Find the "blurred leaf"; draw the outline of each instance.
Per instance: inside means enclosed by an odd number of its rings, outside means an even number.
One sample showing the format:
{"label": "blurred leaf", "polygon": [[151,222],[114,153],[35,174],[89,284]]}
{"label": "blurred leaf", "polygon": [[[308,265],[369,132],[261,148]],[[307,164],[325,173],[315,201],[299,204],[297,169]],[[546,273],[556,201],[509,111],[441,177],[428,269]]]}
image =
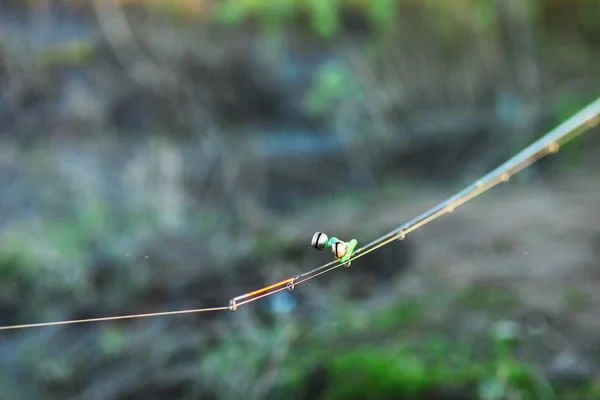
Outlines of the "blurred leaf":
{"label": "blurred leaf", "polygon": [[485,0],[479,0],[471,2],[472,10],[472,19],[474,24],[476,28],[479,32],[487,32],[495,26],[497,11],[496,7],[496,3]]}
{"label": "blurred leaf", "polygon": [[249,15],[249,11],[250,11],[245,2],[238,1],[234,0],[222,0],[217,7],[216,20],[221,23],[228,24],[233,24],[238,23]]}
{"label": "blurred leaf", "polygon": [[419,321],[423,316],[426,311],[426,307],[425,302],[417,300],[408,300],[393,306],[388,310],[379,314],[374,318],[373,325],[382,329],[389,329],[397,326],[409,324]]}
{"label": "blurred leaf", "polygon": [[29,250],[26,241],[19,240],[15,237],[13,237],[9,240],[5,240],[2,247],[0,249],[0,282],[13,280],[16,275],[30,275],[32,276],[40,270],[42,265],[38,257]]}
{"label": "blurred leaf", "polygon": [[316,73],[315,81],[305,100],[305,104],[310,112],[316,115],[329,113],[340,101],[350,99],[354,97],[358,91],[357,84],[348,70],[342,65],[338,63],[327,63],[319,68]]}
{"label": "blurred leaf", "polygon": [[378,28],[387,27],[393,24],[396,18],[397,9],[399,4],[398,0],[372,0],[367,2],[367,12],[370,18]]}
{"label": "blurred leaf", "polygon": [[101,331],[100,340],[100,345],[103,351],[108,354],[114,354],[120,352],[125,344],[125,337],[119,329],[115,327],[108,326]]}
{"label": "blurred leaf", "polygon": [[339,12],[341,9],[339,0],[330,0],[326,1],[320,0],[307,0],[307,5],[311,19],[311,24],[314,30],[321,36],[325,38],[329,38],[339,31]]}
{"label": "blurred leaf", "polygon": [[[557,120],[556,125],[563,123],[565,121],[587,104],[581,97],[570,95],[566,95],[556,98],[554,105],[554,109]],[[576,140],[571,142],[566,146],[562,147],[558,157],[561,159],[566,167],[575,167],[580,165],[584,161],[585,153],[585,142],[582,140]]]}

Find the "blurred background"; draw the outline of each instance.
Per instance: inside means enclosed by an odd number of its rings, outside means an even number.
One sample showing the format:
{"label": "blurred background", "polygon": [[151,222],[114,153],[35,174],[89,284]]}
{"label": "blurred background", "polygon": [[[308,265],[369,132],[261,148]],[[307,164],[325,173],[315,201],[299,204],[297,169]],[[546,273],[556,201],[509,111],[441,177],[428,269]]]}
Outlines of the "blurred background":
{"label": "blurred background", "polygon": [[[19,324],[227,305],[231,298],[329,262],[332,255],[309,248],[314,231],[365,244],[428,209],[491,170],[600,95],[600,1],[594,0],[305,0],[211,0],[47,1],[3,0],[0,9],[0,325]],[[600,399],[600,180],[599,139],[596,128],[492,191],[408,236],[328,275],[231,311],[0,332],[0,399],[292,399],[488,399]]]}

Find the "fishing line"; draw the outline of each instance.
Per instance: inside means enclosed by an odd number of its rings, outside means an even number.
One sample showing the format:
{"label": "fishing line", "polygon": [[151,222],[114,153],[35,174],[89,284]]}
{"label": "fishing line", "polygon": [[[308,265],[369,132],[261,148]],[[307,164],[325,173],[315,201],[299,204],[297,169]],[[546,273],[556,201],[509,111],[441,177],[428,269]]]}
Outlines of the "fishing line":
{"label": "fishing line", "polygon": [[393,230],[353,252],[351,256],[344,262],[336,260],[295,276],[231,299],[228,306],[142,314],[127,315],[88,319],[58,321],[43,323],[3,326],[0,330],[18,329],[92,322],[97,322],[205,312],[227,311],[236,311],[238,307],[272,295],[285,290],[293,290],[296,286],[342,266],[349,267],[351,262],[396,240],[402,240],[408,234],[447,213],[453,212],[456,208],[497,185],[508,181],[510,177],[548,155],[558,152],[560,147],[589,129],[596,126],[600,121],[600,97],[566,121],[534,142],[501,165],[457,193],[401,226]]}
{"label": "fishing line", "polygon": [[215,308],[191,309],[189,310],[173,311],[152,313],[127,315],[108,317],[74,320],[69,320],[52,322],[31,324],[17,325],[0,327],[0,330],[17,329],[61,325],[82,323],[91,322],[100,322],[105,321],[129,319],[150,317],[171,315],[191,313],[207,312],[228,310],[230,307],[213,307]]}

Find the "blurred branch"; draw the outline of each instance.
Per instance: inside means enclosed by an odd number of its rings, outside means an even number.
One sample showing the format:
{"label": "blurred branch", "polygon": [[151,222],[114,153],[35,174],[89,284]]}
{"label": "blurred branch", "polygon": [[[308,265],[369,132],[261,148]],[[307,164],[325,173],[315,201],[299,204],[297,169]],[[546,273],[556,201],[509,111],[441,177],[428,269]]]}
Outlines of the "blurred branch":
{"label": "blurred branch", "polygon": [[162,94],[165,86],[170,87],[176,87],[179,81],[178,77],[163,68],[159,67],[155,61],[137,44],[135,37],[123,10],[115,0],[93,0],[92,3],[97,16],[98,22],[104,36],[111,48],[114,54],[122,64],[129,76],[141,85]]}

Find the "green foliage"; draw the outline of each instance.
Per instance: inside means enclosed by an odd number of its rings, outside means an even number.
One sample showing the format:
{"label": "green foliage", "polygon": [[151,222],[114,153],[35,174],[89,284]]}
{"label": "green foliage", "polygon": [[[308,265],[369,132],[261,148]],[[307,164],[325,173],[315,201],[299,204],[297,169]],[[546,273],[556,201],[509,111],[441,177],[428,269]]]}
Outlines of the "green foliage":
{"label": "green foliage", "polygon": [[427,310],[428,303],[421,300],[407,300],[393,306],[384,313],[377,314],[373,319],[372,325],[377,328],[386,330],[395,328],[402,325],[406,326],[420,321],[423,317]]}
{"label": "green foliage", "polygon": [[505,310],[517,306],[517,301],[511,293],[500,289],[490,288],[471,288],[469,289],[465,289],[460,295],[460,302],[466,307],[472,309],[481,309],[490,311],[493,310]]}
{"label": "green foliage", "polygon": [[328,400],[344,399],[387,398],[409,394],[415,394],[427,386],[428,382],[427,375],[427,366],[423,359],[417,356],[408,349],[397,348],[391,349],[372,347],[363,347],[333,356],[329,364],[329,369],[332,382],[324,398]]}
{"label": "green foliage", "polygon": [[320,0],[307,0],[307,5],[312,28],[316,33],[322,37],[331,37],[339,31],[339,14],[341,2],[337,0],[324,1]]}
{"label": "green foliage", "polygon": [[[469,348],[467,342],[462,345],[439,336],[401,344],[395,340],[392,345],[364,346],[333,354],[327,363],[329,382],[325,398],[329,400],[352,399],[421,398],[431,393],[453,387],[463,392],[465,396],[485,400],[503,400],[512,398],[531,399],[558,399],[558,393],[565,395],[565,390],[554,389],[545,378],[531,365],[518,360],[511,344],[492,337],[487,345],[493,349],[494,356],[490,359],[476,356]],[[593,393],[598,390],[594,385],[568,389],[566,393]]]}
{"label": "green foliage", "polygon": [[374,0],[372,1],[368,1],[365,6],[367,14],[375,27],[376,28],[386,28],[391,26],[394,24],[398,10],[399,0]]}
{"label": "green foliage", "polygon": [[241,23],[248,20],[258,21],[262,27],[271,30],[285,28],[287,23],[300,21],[303,17],[307,18],[311,31],[319,37],[324,38],[330,38],[341,33],[341,16],[343,11],[351,9],[355,12],[364,13],[376,29],[383,28],[393,25],[399,2],[398,0],[374,0],[366,1],[344,0],[288,0],[272,1],[250,0],[226,0],[219,3],[215,15],[215,21],[228,25]]}
{"label": "green foliage", "polygon": [[349,69],[342,64],[330,62],[320,67],[316,72],[314,82],[305,99],[305,105],[309,112],[318,116],[323,116],[331,113],[332,109],[344,101],[355,99],[359,100],[360,92],[359,85]]}
{"label": "green foliage", "polygon": [[591,300],[590,294],[584,290],[578,287],[572,287],[570,288],[566,288],[563,293],[564,295],[565,301],[569,306],[578,307],[584,307],[590,304]]}
{"label": "green foliage", "polygon": [[[438,299],[416,298],[377,312],[358,309],[350,305],[341,304],[331,316],[332,323],[323,324],[313,331],[301,330],[302,335],[283,336],[282,332],[298,332],[298,327],[293,323],[264,330],[252,340],[228,340],[220,346],[211,348],[211,353],[203,358],[204,369],[215,385],[224,387],[232,396],[239,395],[228,383],[232,378],[241,385],[249,385],[262,379],[271,354],[282,352],[282,369],[278,369],[277,389],[285,393],[296,392],[311,385],[313,372],[318,368],[323,394],[318,397],[328,400],[380,399],[397,398],[415,399],[430,398],[433,393],[443,393],[451,388],[467,398],[486,400],[531,399],[578,399],[598,394],[598,385],[590,384],[565,388],[553,386],[536,367],[517,356],[520,337],[513,323],[503,322],[492,325],[489,335],[478,338],[455,337],[443,332],[425,331],[420,327],[414,332],[414,324],[422,319],[429,308],[442,305],[443,296]],[[356,338],[360,338],[361,345],[355,346]],[[219,381],[220,376],[226,376],[230,379]]]}
{"label": "green foliage", "polygon": [[63,258],[68,259],[75,265],[85,266],[85,255],[93,238],[99,238],[107,229],[107,224],[111,219],[109,211],[104,204],[91,204],[85,206],[83,210],[76,214],[73,219],[62,220],[51,223],[46,223],[42,234],[44,243]]}
{"label": "green foliage", "polygon": [[[277,232],[271,232],[273,233],[255,234],[253,237],[253,253],[257,255],[257,256],[272,257],[276,254],[280,255],[283,252],[294,245],[295,243],[286,240]],[[274,229],[278,229],[275,226]]]}
{"label": "green foliage", "polygon": [[491,28],[496,26],[497,8],[497,3],[484,0],[480,0],[478,1],[473,1],[471,7],[472,7],[471,20],[475,29],[481,33],[489,32]]}
{"label": "green foliage", "polygon": [[239,23],[243,19],[249,14],[251,9],[247,3],[237,3],[231,0],[226,0],[221,3],[215,16],[217,21],[223,24],[234,24]]}
{"label": "green foliage", "polygon": [[[461,15],[460,20],[465,21],[479,34],[494,33],[497,27],[498,2],[486,0],[453,1],[443,0],[429,0],[425,2],[416,0],[279,0],[230,0],[206,1],[184,0],[177,1],[167,0],[130,0],[126,2],[141,6],[149,13],[165,17],[175,17],[180,21],[198,18],[226,25],[236,25],[254,21],[265,31],[282,33],[291,23],[296,24],[307,22],[311,32],[321,38],[329,38],[342,33],[341,15],[348,11],[365,17],[375,32],[379,33],[395,26],[398,21],[397,17],[403,5],[409,5],[414,10],[414,5],[427,8],[428,19],[432,26],[440,35],[440,40],[451,40],[456,37],[456,16]],[[572,0],[579,16],[579,22],[584,30],[598,33],[597,17],[600,13],[600,3],[596,0]],[[523,0],[510,5],[514,10],[524,15],[526,19],[534,20],[550,8],[553,2],[549,0]]]}
{"label": "green foliage", "polygon": [[14,237],[9,240],[3,240],[2,248],[0,246],[0,299],[5,298],[11,299],[20,297],[19,288],[18,284],[34,280],[37,273],[42,269],[42,264],[38,257],[30,250],[24,241],[16,240]]}
{"label": "green foliage", "polygon": [[293,0],[283,0],[275,2],[250,1],[238,0],[227,0],[220,3],[215,14],[215,20],[219,23],[227,25],[238,24],[247,19],[256,19],[262,24],[263,28],[271,29],[276,28],[282,28],[286,22],[294,17],[296,10]]}
{"label": "green foliage", "polygon": [[[564,388],[553,386],[534,365],[522,360],[517,356],[520,339],[516,324],[509,322],[501,322],[493,325],[488,336],[477,342],[470,338],[457,339],[443,333],[425,333],[415,336],[410,334],[411,326],[423,319],[427,311],[443,300],[443,296],[436,300],[427,298],[415,299],[379,312],[361,312],[348,306],[345,312],[336,314],[331,318],[337,323],[330,325],[329,332],[323,331],[294,346],[296,351],[305,355],[310,354],[306,349],[312,349],[311,361],[304,358],[303,363],[306,370],[311,366],[320,365],[325,366],[326,386],[324,398],[328,400],[347,399],[427,398],[431,393],[440,392],[453,388],[467,397],[484,400],[535,399],[580,398],[598,393],[598,385],[589,384]],[[386,334],[388,340],[378,340],[376,344],[365,344],[358,347],[343,343],[357,333],[366,338],[361,343],[373,343],[368,336]],[[477,302],[477,308],[495,307],[499,297],[495,295],[485,302]],[[361,323],[353,323],[359,314]],[[302,380],[296,384],[302,386]],[[335,343],[334,348],[328,343]]]}
{"label": "green foliage", "polygon": [[418,398],[441,388],[455,387],[464,391],[467,396],[471,387],[478,387],[479,398],[499,400],[504,393],[517,389],[525,394],[538,386],[527,365],[518,363],[511,358],[499,358],[489,361],[479,359],[468,352],[465,346],[461,347],[442,337],[431,337],[409,344],[382,346],[365,346],[334,355],[328,364],[328,368],[332,381],[325,397],[329,400],[342,399],[379,399],[406,396],[410,398]]}
{"label": "green foliage", "polygon": [[126,343],[126,338],[119,328],[108,325],[103,329],[101,330],[100,337],[100,346],[103,351],[108,354],[114,354],[120,352],[124,347]]}
{"label": "green foliage", "polygon": [[15,234],[2,239],[2,245],[0,248],[0,275],[0,280],[3,274],[11,274],[17,269],[14,265],[18,265],[18,271],[29,271],[33,273],[37,272],[40,268],[40,260],[29,248],[26,241],[21,238],[19,234]]}
{"label": "green foliage", "polygon": [[[417,5],[426,7],[432,30],[438,31],[439,39],[451,43],[458,38],[457,22],[466,22],[477,34],[496,35],[498,26],[498,2],[483,0],[471,0],[467,2],[456,2],[445,0],[430,0],[425,3],[414,0],[282,0],[274,1],[264,0],[224,0],[217,3],[216,10],[212,17],[216,22],[230,25],[251,21],[258,22],[261,27],[272,31],[281,32],[292,23],[298,24],[306,19],[312,33],[321,38],[330,38],[342,33],[341,16],[346,10],[364,16],[370,24],[374,33],[381,33],[397,25],[401,5]],[[600,13],[600,3],[596,0],[578,0],[573,2],[578,12],[582,29],[598,34],[596,19]],[[520,13],[527,20],[534,21],[552,6],[549,0],[528,0],[516,2],[511,6],[514,11]]]}
{"label": "green foliage", "polygon": [[594,34],[598,35],[600,32],[598,21],[600,17],[600,1],[596,0],[581,0],[578,9],[578,15],[580,23],[584,31]]}
{"label": "green foliage", "polygon": [[38,61],[41,67],[70,66],[79,66],[86,65],[92,62],[95,55],[95,51],[93,43],[86,41],[75,41],[64,45],[54,46],[43,51],[40,55]]}
{"label": "green foliage", "polygon": [[[556,120],[555,125],[562,123],[572,116],[587,105],[587,101],[578,96],[571,96],[565,95],[557,98],[554,104],[554,115],[556,115]],[[569,145],[562,148],[558,156],[559,158],[566,167],[578,167],[584,161],[585,153],[585,142],[582,140],[576,140],[569,143]]]}
{"label": "green foliage", "polygon": [[281,327],[269,330],[258,328],[254,335],[248,335],[241,340],[232,336],[222,341],[219,347],[212,347],[202,356],[201,365],[203,375],[210,386],[218,389],[225,398],[240,398],[244,397],[263,398],[260,392],[272,389],[272,386],[264,386],[264,380],[274,373],[276,378],[273,382],[277,387],[300,384],[305,375],[307,370],[304,356],[311,355],[309,350],[303,354],[291,350],[290,343],[296,336],[297,331],[292,325],[288,325],[282,331]]}

